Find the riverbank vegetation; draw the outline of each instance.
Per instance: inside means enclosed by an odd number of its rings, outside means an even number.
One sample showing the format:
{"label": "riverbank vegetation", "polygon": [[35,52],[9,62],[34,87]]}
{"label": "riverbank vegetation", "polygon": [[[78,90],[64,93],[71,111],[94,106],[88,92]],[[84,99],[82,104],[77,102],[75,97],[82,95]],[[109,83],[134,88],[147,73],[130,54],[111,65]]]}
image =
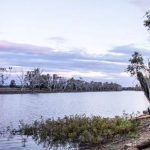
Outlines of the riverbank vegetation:
{"label": "riverbank vegetation", "polygon": [[132,118],[132,116],[128,117],[126,116],[122,117],[108,118],[103,118],[98,116],[88,117],[84,115],[80,116],[78,115],[74,115],[76,116],[66,116],[63,118],[59,118],[56,120],[52,119],[48,119],[46,120],[42,119],[39,121],[35,121],[31,124],[24,124],[22,121],[20,124],[20,128],[19,132],[23,135],[30,136],[32,136],[35,141],[39,144],[42,144],[47,147],[51,147],[68,146],[68,144],[73,147],[100,147],[103,145],[116,140],[121,139],[125,137],[126,138],[136,137],[137,136],[137,132],[140,126],[140,122],[137,120]]}
{"label": "riverbank vegetation", "polygon": [[[89,81],[91,82],[86,81],[81,78],[76,79],[74,78],[68,78],[62,77],[56,74],[53,74],[51,75],[48,73],[41,71],[41,69],[37,68],[33,70],[20,73],[19,75],[19,72],[16,76],[16,79],[12,79],[11,75],[13,74],[13,68],[0,68],[0,93],[18,93],[43,92],[80,92],[99,91],[112,91],[131,90],[140,90],[142,89],[138,86],[134,87],[130,87],[124,88],[120,85],[116,83],[110,82],[111,83],[106,82],[102,83],[102,82]],[[11,78],[10,83],[7,85],[5,84],[6,82],[9,78]]]}

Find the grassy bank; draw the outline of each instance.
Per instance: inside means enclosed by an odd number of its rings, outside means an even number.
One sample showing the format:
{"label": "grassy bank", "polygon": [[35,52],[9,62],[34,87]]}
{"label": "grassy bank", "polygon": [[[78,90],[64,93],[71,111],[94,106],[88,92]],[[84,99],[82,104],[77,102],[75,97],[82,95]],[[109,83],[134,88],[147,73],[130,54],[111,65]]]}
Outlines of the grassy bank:
{"label": "grassy bank", "polygon": [[32,136],[34,140],[38,142],[48,146],[48,147],[55,146],[64,146],[68,144],[81,147],[84,146],[97,146],[101,147],[104,144],[111,142],[116,139],[119,139],[123,137],[132,137],[137,135],[138,128],[140,123],[136,120],[130,119],[126,117],[104,118],[96,116],[90,117],[75,115],[77,116],[70,116],[62,118],[63,119],[59,118],[57,120],[51,119],[44,120],[42,119],[39,121],[35,121],[31,124],[25,124],[21,122],[20,129],[21,134],[23,135]]}
{"label": "grassy bank", "polygon": [[3,87],[0,87],[0,94],[21,94],[36,93],[49,93],[51,92],[47,89],[41,89],[43,90],[37,89],[33,90],[29,88],[26,88],[22,89],[18,87],[18,88]]}
{"label": "grassy bank", "polygon": [[0,87],[0,94],[26,94],[41,93],[78,93],[83,92],[81,93],[86,92],[113,92],[128,91],[138,91],[140,90],[127,89],[123,89],[118,91],[114,90],[109,90],[93,91],[77,91],[69,90],[71,91],[67,90],[69,91],[65,90],[67,91],[59,90],[51,90],[44,88],[45,89],[34,88],[36,89],[26,88],[21,89],[20,87],[13,87],[15,88],[7,87]]}

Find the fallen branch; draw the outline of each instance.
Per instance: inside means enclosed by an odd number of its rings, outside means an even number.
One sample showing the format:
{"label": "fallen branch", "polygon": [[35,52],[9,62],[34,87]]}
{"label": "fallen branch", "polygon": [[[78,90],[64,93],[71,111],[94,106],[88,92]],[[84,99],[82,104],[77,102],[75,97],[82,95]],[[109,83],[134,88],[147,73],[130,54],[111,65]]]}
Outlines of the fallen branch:
{"label": "fallen branch", "polygon": [[135,119],[139,120],[144,119],[149,119],[150,117],[150,115],[142,115],[135,118]]}

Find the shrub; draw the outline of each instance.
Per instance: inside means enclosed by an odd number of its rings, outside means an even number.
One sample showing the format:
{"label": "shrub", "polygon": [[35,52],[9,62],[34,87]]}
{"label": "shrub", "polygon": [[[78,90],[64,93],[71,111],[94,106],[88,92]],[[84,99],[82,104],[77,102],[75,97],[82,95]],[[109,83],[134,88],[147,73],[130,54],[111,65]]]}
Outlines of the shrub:
{"label": "shrub", "polygon": [[113,138],[118,137],[130,135],[135,135],[139,122],[135,120],[131,119],[129,119],[126,117],[104,118],[98,116],[88,117],[84,116],[86,115],[78,116],[80,115],[76,115],[74,116],[66,116],[63,118],[58,118],[57,120],[51,119],[44,120],[42,119],[39,121],[34,121],[33,124],[27,124],[21,123],[20,130],[22,134],[29,136],[33,136],[34,139],[40,143],[47,143],[48,146],[65,145],[69,143],[71,146],[71,144],[84,145],[92,145],[97,144],[101,145],[109,141],[115,139]]}

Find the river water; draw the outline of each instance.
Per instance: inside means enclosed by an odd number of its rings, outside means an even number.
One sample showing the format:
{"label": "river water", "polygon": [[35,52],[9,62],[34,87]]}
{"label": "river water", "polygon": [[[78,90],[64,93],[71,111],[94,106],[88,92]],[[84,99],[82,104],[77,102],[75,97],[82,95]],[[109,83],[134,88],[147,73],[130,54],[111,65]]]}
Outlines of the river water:
{"label": "river water", "polygon": [[[78,115],[86,114],[87,116],[98,115],[106,117],[112,117],[118,115],[122,115],[124,111],[130,114],[134,112],[135,114],[138,111],[142,112],[144,110],[148,108],[148,103],[143,93],[144,92],[130,91],[123,91],[119,92],[96,92],[74,93],[61,93],[39,94],[26,94],[0,95],[0,128],[1,130],[6,127],[10,125],[17,128],[20,119],[27,123],[31,123],[33,121],[41,118],[41,115],[44,119],[52,117],[55,118],[59,117],[63,117],[66,115],[71,115],[80,114]],[[33,149],[40,150],[45,149],[41,145],[39,146],[33,141],[29,138],[25,147],[22,141],[22,137],[17,136],[11,139],[4,137],[0,137],[0,150],[13,150],[11,149],[18,150],[22,149],[24,150],[29,149]]]}

